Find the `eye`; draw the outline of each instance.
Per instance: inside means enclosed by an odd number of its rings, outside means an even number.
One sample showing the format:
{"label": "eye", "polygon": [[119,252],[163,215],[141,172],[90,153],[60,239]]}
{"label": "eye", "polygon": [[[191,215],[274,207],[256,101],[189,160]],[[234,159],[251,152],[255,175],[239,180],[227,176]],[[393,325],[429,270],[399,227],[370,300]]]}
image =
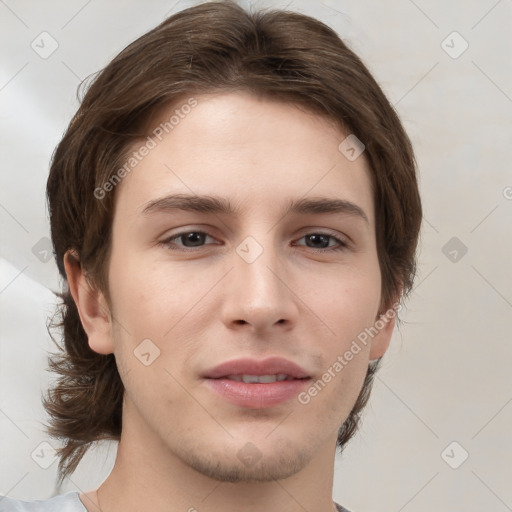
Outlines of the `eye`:
{"label": "eye", "polygon": [[[304,239],[314,245],[312,246],[306,244],[307,247],[312,248],[316,252],[324,252],[339,251],[343,250],[347,248],[347,244],[343,241],[337,237],[330,233],[315,232],[313,233],[309,233],[304,236],[299,240]],[[334,246],[329,245],[329,239],[335,242]]]}
{"label": "eye", "polygon": [[185,231],[174,235],[160,242],[160,244],[172,250],[182,251],[186,251],[188,249],[182,249],[174,247],[176,245],[175,240],[179,240],[183,242],[183,246],[189,249],[193,249],[195,247],[201,247],[206,237],[214,238],[202,231]]}
{"label": "eye", "polygon": [[[206,238],[214,239],[204,231],[183,231],[172,236],[160,242],[159,244],[169,249],[179,251],[189,251],[203,246],[205,242]],[[316,232],[306,234],[298,240],[306,239],[306,247],[318,252],[323,252],[340,251],[347,248],[347,244],[339,238],[330,233]],[[334,245],[330,244],[330,241],[334,241]]]}

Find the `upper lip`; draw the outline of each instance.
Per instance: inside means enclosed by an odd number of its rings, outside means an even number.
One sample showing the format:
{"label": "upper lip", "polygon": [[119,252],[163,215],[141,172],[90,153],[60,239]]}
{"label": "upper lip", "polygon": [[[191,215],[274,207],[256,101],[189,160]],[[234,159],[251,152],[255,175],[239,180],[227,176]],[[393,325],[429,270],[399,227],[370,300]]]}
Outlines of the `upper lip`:
{"label": "upper lip", "polygon": [[254,376],[284,374],[297,379],[309,377],[307,371],[295,363],[286,359],[279,357],[271,357],[261,360],[247,358],[243,358],[227,361],[205,372],[204,378],[218,378],[233,375],[256,375]]}

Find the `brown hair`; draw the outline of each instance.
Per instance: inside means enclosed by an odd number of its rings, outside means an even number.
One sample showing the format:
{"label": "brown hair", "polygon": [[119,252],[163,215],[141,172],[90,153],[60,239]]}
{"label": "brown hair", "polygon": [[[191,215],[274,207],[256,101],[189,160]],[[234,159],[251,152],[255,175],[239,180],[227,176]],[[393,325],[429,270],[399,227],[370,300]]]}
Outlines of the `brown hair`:
{"label": "brown hair", "polygon": [[[376,222],[376,240],[382,278],[382,312],[401,294],[410,292],[415,272],[415,254],[422,214],[412,147],[395,111],[364,64],[328,26],[308,16],[288,11],[274,10],[250,13],[230,0],[204,3],[173,15],[121,51],[93,80],[52,159],[47,188],[52,237],[58,269],[66,284],[63,260],[66,251],[72,250],[89,275],[91,284],[104,293],[109,304],[107,276],[115,191],[98,200],[93,192],[104,185],[122,165],[130,146],[144,135],[143,127],[166,106],[187,95],[242,90],[302,106],[335,121],[348,136],[350,132],[363,142],[372,173]],[[63,348],[49,358],[50,369],[60,376],[42,401],[50,417],[49,434],[65,442],[59,450],[59,482],[72,473],[92,442],[104,439],[120,440],[123,387],[113,354],[101,355],[91,350],[74,301],[67,286],[60,296],[59,321],[50,323],[50,328],[63,328]],[[370,364],[362,390],[351,413],[339,430],[337,445],[341,450],[356,431],[361,412],[368,399],[378,362]]]}

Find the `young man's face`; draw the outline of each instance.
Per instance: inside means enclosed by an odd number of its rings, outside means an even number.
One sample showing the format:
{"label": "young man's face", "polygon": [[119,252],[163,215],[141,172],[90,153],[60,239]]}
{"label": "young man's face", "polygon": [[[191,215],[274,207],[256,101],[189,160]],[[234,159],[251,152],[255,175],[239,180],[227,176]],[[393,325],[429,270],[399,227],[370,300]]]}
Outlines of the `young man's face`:
{"label": "young man's face", "polygon": [[[369,360],[384,355],[393,329],[393,320],[348,361],[343,356],[362,331],[376,324],[381,296],[381,279],[375,239],[375,221],[369,170],[364,154],[352,162],[337,147],[348,134],[341,133],[326,120],[284,103],[262,100],[241,92],[212,96],[195,96],[198,104],[142,159],[117,187],[109,277],[113,321],[111,325],[99,312],[84,321],[91,348],[102,353],[114,352],[125,390],[122,443],[134,443],[147,458],[179,461],[213,478],[231,481],[267,481],[292,475],[320,457],[333,456],[338,428],[348,416],[362,387]],[[215,197],[237,209],[236,213],[187,211],[152,202],[176,194]],[[337,213],[293,212],[284,215],[290,203],[314,198],[346,201]],[[246,383],[231,375],[238,374],[278,374],[309,378],[273,383]],[[264,366],[268,358],[280,358],[301,367],[300,371],[284,364]],[[167,121],[179,104],[155,122]],[[232,361],[235,366],[215,372],[218,366]],[[238,359],[249,360],[248,366],[236,366]],[[310,387],[320,379],[316,392]]]}

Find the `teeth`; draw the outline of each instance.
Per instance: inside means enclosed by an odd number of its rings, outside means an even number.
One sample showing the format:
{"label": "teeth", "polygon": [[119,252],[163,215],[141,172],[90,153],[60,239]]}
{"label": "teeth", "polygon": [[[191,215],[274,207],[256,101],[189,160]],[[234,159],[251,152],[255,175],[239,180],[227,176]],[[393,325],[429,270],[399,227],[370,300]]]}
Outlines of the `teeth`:
{"label": "teeth", "polygon": [[293,379],[286,374],[268,375],[262,375],[260,376],[244,374],[242,375],[229,375],[227,378],[235,381],[249,383],[272,383],[278,381],[290,380]]}

